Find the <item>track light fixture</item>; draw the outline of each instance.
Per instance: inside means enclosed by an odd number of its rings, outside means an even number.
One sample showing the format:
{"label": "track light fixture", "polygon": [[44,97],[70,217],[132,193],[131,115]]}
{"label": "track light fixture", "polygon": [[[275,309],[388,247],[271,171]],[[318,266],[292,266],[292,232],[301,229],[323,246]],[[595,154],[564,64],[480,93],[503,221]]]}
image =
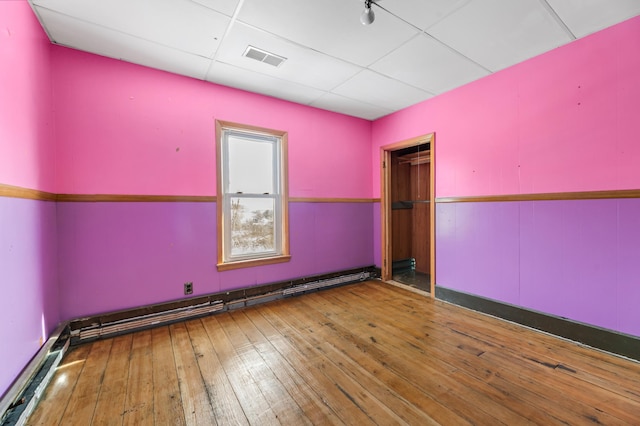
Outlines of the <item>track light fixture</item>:
{"label": "track light fixture", "polygon": [[372,2],[374,0],[365,0],[365,9],[362,13],[360,17],[360,20],[363,25],[369,25],[374,22],[375,18],[375,16],[374,12],[371,8]]}

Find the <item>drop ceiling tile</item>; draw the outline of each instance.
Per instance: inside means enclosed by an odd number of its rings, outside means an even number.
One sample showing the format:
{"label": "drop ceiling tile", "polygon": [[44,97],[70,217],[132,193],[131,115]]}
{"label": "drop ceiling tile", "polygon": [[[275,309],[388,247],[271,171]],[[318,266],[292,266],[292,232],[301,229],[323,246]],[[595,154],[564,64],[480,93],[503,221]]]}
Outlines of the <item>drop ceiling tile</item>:
{"label": "drop ceiling tile", "polygon": [[230,21],[229,17],[190,0],[108,0],[33,0],[33,4],[94,24],[170,47],[209,58],[213,57]]}
{"label": "drop ceiling tile", "polygon": [[427,99],[433,96],[432,94],[369,70],[364,70],[333,90],[333,93],[352,99],[389,109],[398,110],[412,105]]}
{"label": "drop ceiling tile", "polygon": [[431,93],[438,94],[462,85],[489,74],[487,71],[456,53],[432,38],[425,35],[419,35],[395,51],[379,61],[373,64],[370,68],[376,71]]}
{"label": "drop ceiling tile", "polygon": [[[222,44],[216,56],[217,61],[224,62],[238,67],[280,79],[287,79],[293,82],[323,90],[328,91],[360,71],[360,67],[290,42],[284,39],[241,23],[235,23]],[[264,50],[287,59],[278,67],[242,56],[249,45]]]}
{"label": "drop ceiling tile", "polygon": [[293,102],[307,105],[324,94],[323,91],[284,80],[278,79],[274,77],[248,70],[224,63],[219,62],[215,62],[209,71],[207,77],[207,81],[219,84],[265,95],[287,100]]}
{"label": "drop ceiling tile", "polygon": [[472,0],[404,0],[402,1],[393,1],[391,2],[381,1],[380,5],[401,18],[423,30],[433,25],[448,15]]}
{"label": "drop ceiling tile", "polygon": [[234,14],[240,0],[190,0],[200,4],[213,10],[217,11],[230,17]]}
{"label": "drop ceiling tile", "polygon": [[439,40],[490,70],[497,71],[572,41],[570,37],[538,0],[484,0],[470,2],[430,28],[429,33]]}
{"label": "drop ceiling tile", "polygon": [[331,93],[327,93],[311,103],[311,106],[336,112],[369,120],[374,120],[394,112],[389,108],[384,108],[355,100]]}
{"label": "drop ceiling tile", "polygon": [[59,44],[100,55],[183,75],[200,79],[204,79],[208,68],[211,61],[200,56],[190,54],[122,33],[105,28],[89,24],[83,21],[42,8],[36,7],[37,14],[47,23],[47,29],[52,38]]}
{"label": "drop ceiling tile", "polygon": [[374,25],[364,26],[359,21],[361,13],[364,9],[363,2],[352,0],[324,0],[320,2],[316,0],[245,0],[238,17],[239,20],[313,49],[358,65],[366,66],[388,53],[416,34],[416,29],[380,10],[375,10],[376,18]]}
{"label": "drop ceiling tile", "polygon": [[640,14],[640,1],[635,0],[547,0],[549,4],[559,16],[577,37],[582,37],[633,17]]}

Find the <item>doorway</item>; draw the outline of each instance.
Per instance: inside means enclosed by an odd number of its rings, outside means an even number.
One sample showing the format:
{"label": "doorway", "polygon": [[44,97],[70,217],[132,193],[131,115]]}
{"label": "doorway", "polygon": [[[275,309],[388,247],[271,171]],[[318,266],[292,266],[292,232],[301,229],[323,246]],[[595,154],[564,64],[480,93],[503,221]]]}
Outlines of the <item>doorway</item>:
{"label": "doorway", "polygon": [[381,189],[382,279],[386,281],[395,281],[430,293],[433,297],[435,289],[435,214],[434,191],[435,151],[434,147],[435,137],[433,133],[408,140],[381,147]]}

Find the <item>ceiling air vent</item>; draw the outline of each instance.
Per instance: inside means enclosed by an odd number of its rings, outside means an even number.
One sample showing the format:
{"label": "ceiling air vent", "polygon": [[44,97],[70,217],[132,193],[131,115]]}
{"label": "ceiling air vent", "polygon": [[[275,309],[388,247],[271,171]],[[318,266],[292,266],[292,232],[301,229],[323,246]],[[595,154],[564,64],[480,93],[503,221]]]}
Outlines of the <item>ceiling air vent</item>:
{"label": "ceiling air vent", "polygon": [[257,48],[249,45],[245,51],[243,56],[277,67],[284,62],[286,58],[274,54]]}

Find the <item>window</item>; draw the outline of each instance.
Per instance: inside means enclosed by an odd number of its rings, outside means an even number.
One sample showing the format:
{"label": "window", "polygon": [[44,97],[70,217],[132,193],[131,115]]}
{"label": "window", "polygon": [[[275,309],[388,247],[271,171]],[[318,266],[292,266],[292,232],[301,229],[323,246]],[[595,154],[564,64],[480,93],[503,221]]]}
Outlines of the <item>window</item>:
{"label": "window", "polygon": [[221,121],[216,121],[218,168],[217,172],[218,188],[217,196],[218,212],[218,270],[224,270],[282,262],[290,260],[288,234],[287,152],[287,132],[271,130]]}

